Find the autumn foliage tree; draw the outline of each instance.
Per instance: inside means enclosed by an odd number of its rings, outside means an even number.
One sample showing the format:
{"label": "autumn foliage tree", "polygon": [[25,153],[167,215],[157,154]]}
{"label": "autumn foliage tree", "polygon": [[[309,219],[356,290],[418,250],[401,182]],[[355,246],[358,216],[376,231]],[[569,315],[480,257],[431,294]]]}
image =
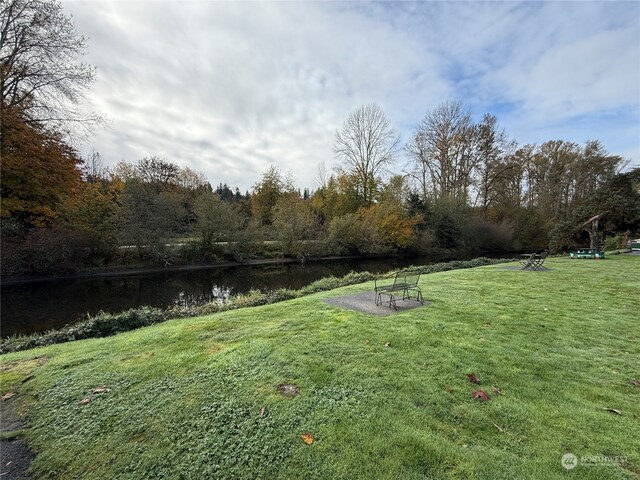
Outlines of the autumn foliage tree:
{"label": "autumn foliage tree", "polygon": [[58,218],[64,204],[79,191],[81,176],[80,166],[81,160],[76,151],[63,141],[60,134],[50,132],[36,126],[28,124],[17,109],[4,106],[1,113],[0,153],[2,173],[1,180],[1,214],[3,218],[12,217],[23,225],[30,227],[44,227],[51,224],[54,219]]}
{"label": "autumn foliage tree", "polygon": [[277,237],[281,244],[282,252],[284,256],[300,256],[304,254],[304,241],[313,238],[316,228],[316,220],[309,205],[296,192],[291,192],[280,196],[275,205],[273,211],[273,223],[276,230]]}
{"label": "autumn foliage tree", "polygon": [[117,245],[119,225],[122,217],[122,196],[124,192],[124,184],[119,178],[111,180],[104,179],[100,181],[83,182],[79,193],[70,198],[65,208],[64,217],[69,226],[82,233],[87,239],[93,254],[107,260],[113,257]]}

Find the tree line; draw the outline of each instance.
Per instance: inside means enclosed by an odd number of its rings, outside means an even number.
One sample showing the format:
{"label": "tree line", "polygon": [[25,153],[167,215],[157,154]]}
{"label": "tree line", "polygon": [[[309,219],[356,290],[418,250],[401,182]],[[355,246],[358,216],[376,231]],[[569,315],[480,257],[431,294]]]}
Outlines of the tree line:
{"label": "tree line", "polygon": [[[364,131],[345,133],[357,116],[380,107],[370,105],[358,110],[336,134],[335,152],[338,160],[352,146],[351,157],[329,173],[319,168],[317,189],[300,191],[293,180],[272,164],[248,193],[219,182],[215,189],[202,174],[159,157],[147,157],[132,163],[122,161],[107,169],[97,151],[83,159],[59,137],[29,124],[8,109],[2,115],[2,220],[3,274],[59,273],[109,265],[199,263],[282,256],[309,257],[328,255],[438,254],[447,255],[548,248],[560,251],[588,242],[581,225],[593,215],[604,214],[603,233],[618,245],[637,232],[640,221],[640,170],[619,173],[623,160],[607,153],[598,141],[589,141],[582,145],[556,140],[537,145],[520,145],[508,140],[493,117],[486,114],[478,125],[468,122],[462,134],[441,135],[456,130],[448,125],[420,123],[406,146],[394,146],[397,155],[403,150],[411,160],[404,172],[391,172],[393,149],[369,144],[383,138],[391,148],[396,137],[376,134],[370,139],[358,138]],[[461,104],[446,103],[436,108],[461,109]],[[345,145],[345,137],[354,144]]]}
{"label": "tree line", "polygon": [[[259,257],[436,253],[449,256],[464,253],[549,248],[558,252],[588,242],[584,222],[595,215],[602,219],[598,242],[607,241],[613,248],[640,229],[640,169],[622,173],[625,159],[609,153],[597,139],[580,144],[559,140],[523,145],[508,137],[495,116],[486,113],[478,123],[460,102],[447,101],[426,112],[404,145],[383,110],[374,103],[355,109],[336,132],[333,151],[337,166],[330,171],[318,165],[317,186],[299,191],[293,178],[271,165],[259,180],[247,193],[221,182],[214,188],[202,174],[156,155],[106,168],[97,151],[83,159],[72,146],[74,125],[99,125],[100,116],[83,114],[78,106],[94,78],[93,68],[76,60],[87,46],[56,0],[14,0],[2,3],[1,18],[1,194],[3,275],[60,273],[114,265],[196,263]],[[404,169],[393,169],[402,159],[406,161]]]}

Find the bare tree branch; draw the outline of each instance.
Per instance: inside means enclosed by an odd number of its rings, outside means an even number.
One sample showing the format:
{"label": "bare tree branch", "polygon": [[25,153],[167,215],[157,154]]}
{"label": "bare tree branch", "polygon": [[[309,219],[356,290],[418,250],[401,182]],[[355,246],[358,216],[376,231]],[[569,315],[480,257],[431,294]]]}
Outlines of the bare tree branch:
{"label": "bare tree branch", "polygon": [[0,12],[0,89],[2,106],[17,107],[29,122],[51,129],[65,132],[74,138],[87,132],[104,121],[100,115],[84,113],[81,105],[86,99],[86,92],[95,80],[95,68],[85,63],[77,62],[86,50],[86,39],[78,34],[70,18],[65,16],[61,3],[57,0],[3,0]]}
{"label": "bare tree branch", "polygon": [[400,139],[398,134],[392,127],[385,114],[377,104],[373,103],[357,109],[347,118],[341,130],[336,132],[334,151],[336,157],[344,163],[348,171],[353,174],[357,182],[358,191],[365,206],[371,204],[374,198],[381,171],[384,166],[392,163],[397,152]]}

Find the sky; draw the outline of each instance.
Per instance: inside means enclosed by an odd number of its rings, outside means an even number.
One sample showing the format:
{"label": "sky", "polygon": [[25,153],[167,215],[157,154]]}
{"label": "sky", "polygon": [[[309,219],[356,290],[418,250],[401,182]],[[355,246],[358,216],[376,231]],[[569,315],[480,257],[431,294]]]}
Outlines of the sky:
{"label": "sky", "polygon": [[[640,166],[640,2],[379,2],[64,1],[64,9],[89,44],[84,60],[97,68],[97,79],[90,92],[91,109],[107,116],[109,127],[97,130],[80,148],[84,155],[98,150],[107,166],[122,160],[133,162],[151,154],[203,173],[214,187],[220,182],[249,191],[271,164],[292,175],[300,188],[317,188],[318,168],[323,163],[329,172],[337,163],[333,151],[335,134],[353,110],[372,101],[380,105],[405,144],[424,115],[445,101],[460,101],[479,121],[484,113],[494,114],[509,137],[523,144],[559,139],[581,143],[598,138],[610,153],[628,158],[631,166]],[[400,154],[391,170],[396,174],[405,169],[408,159]]]}

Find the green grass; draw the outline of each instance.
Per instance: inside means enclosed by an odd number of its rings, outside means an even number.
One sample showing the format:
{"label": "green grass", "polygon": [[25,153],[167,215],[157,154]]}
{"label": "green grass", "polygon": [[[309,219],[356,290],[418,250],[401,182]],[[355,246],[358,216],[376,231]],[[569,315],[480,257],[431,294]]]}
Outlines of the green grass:
{"label": "green grass", "polygon": [[[204,317],[176,320],[107,338],[86,340],[4,355],[0,367],[3,394],[17,385],[30,420],[23,434],[37,454],[31,470],[35,478],[217,478],[471,479],[638,478],[640,474],[640,388],[630,383],[640,379],[640,257],[616,256],[603,261],[548,259],[549,272],[521,272],[493,266],[425,275],[421,279],[423,294],[433,304],[385,318],[337,309],[321,299],[373,289],[369,282],[271,305],[241,309]],[[568,451],[579,457],[600,455],[627,457],[615,465],[578,466],[567,472],[559,461]],[[295,383],[301,390],[296,398],[281,397],[276,388],[283,382]],[[489,402],[472,399],[472,392],[480,387],[490,394]],[[306,446],[299,435],[312,432],[315,442]],[[104,384],[110,391],[93,395],[90,390]],[[482,382],[474,386],[466,376],[474,372]],[[492,384],[503,392],[499,397],[492,392]]]}

